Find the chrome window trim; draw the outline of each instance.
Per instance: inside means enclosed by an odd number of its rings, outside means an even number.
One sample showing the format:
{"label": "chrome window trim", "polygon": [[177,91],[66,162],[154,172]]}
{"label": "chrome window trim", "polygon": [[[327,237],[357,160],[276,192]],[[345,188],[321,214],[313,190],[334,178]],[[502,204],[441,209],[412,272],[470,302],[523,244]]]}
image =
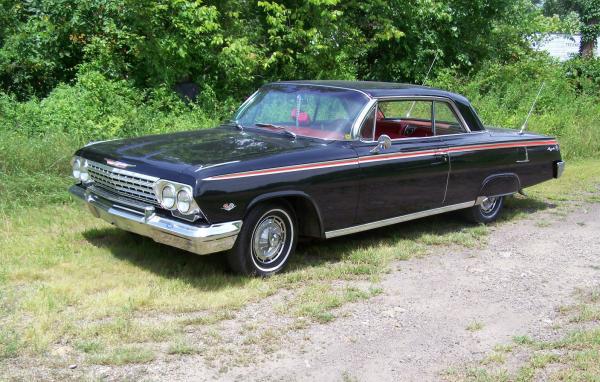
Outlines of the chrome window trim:
{"label": "chrome window trim", "polygon": [[377,99],[371,99],[364,107],[359,114],[355,120],[351,128],[351,139],[353,140],[360,139],[360,130],[369,113],[373,107],[377,104]]}
{"label": "chrome window trim", "polygon": [[367,98],[371,100],[374,98],[371,96],[367,93],[363,91],[358,89],[339,86],[331,85],[320,84],[316,84],[301,82],[278,82],[274,84],[278,84],[295,85],[307,86],[322,87],[335,89],[352,91],[360,93],[367,97]]}
{"label": "chrome window trim", "polygon": [[[392,142],[403,141],[414,139],[422,139],[437,138],[449,136],[456,136],[488,132],[485,130],[473,132],[468,125],[459,111],[455,103],[451,98],[439,96],[410,96],[393,96],[379,97],[372,99],[377,103],[381,101],[409,100],[408,101],[414,100],[435,101],[439,101],[448,103],[459,119],[462,126],[467,132],[462,133],[442,135],[436,135],[428,137],[418,137],[400,138],[392,139]],[[353,125],[352,138],[365,143],[377,143],[374,139],[370,141],[360,138],[360,127],[364,122],[366,115],[358,115],[361,120]],[[434,114],[431,118],[435,118]]]}
{"label": "chrome window trim", "polygon": [[[367,97],[368,101],[356,118],[352,124],[350,129],[351,139],[354,139],[353,133],[356,129],[356,125],[360,120],[360,124],[364,118],[365,110],[369,108],[369,105],[376,103],[375,99],[365,92],[357,89],[349,88],[338,86],[331,85],[315,84],[298,82],[279,82],[272,84],[275,85],[281,84],[288,85],[296,85],[310,87],[319,87],[358,92],[366,97]],[[262,86],[240,106],[235,114],[235,119],[237,120],[239,115],[247,108],[251,101],[255,98],[262,88]],[[345,139],[331,139],[317,138],[322,140],[331,141],[338,141],[343,142],[348,140]]]}
{"label": "chrome window trim", "polygon": [[261,89],[258,89],[242,103],[236,112],[234,118],[237,121],[239,115],[248,107],[251,102],[258,94],[260,90]]}
{"label": "chrome window trim", "polygon": [[452,211],[471,207],[477,204],[478,201],[472,201],[463,203],[445,206],[400,216],[353,226],[346,228],[325,232],[325,238],[328,239],[341,236],[378,228],[421,218],[438,214]]}

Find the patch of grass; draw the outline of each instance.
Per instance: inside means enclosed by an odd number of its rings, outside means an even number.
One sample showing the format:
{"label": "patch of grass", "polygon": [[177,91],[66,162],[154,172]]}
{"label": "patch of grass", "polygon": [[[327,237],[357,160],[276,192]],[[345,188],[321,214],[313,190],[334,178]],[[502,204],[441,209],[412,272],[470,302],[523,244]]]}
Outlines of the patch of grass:
{"label": "patch of grass", "polygon": [[147,363],[153,361],[156,356],[154,352],[146,347],[138,346],[128,346],[124,347],[119,347],[111,349],[109,351],[89,356],[87,360],[92,364],[107,365],[113,365],[117,366],[121,365],[141,363]]}
{"label": "patch of grass", "polygon": [[173,355],[189,355],[198,353],[199,349],[192,345],[183,338],[179,338],[170,344],[168,348],[167,353]]}
{"label": "patch of grass", "polygon": [[506,361],[506,357],[505,355],[501,353],[495,352],[483,359],[481,362],[482,365],[497,364],[504,364]]}
{"label": "patch of grass", "polygon": [[484,328],[484,324],[480,322],[476,321],[473,322],[466,326],[466,330],[472,332],[474,332],[482,330]]}
{"label": "patch of grass", "polygon": [[11,358],[17,356],[20,346],[20,342],[17,334],[14,330],[10,330],[8,327],[0,328],[0,360],[4,358]]}
{"label": "patch of grass", "polygon": [[542,228],[546,228],[551,226],[552,224],[551,222],[545,221],[537,221],[535,224],[536,227]]}
{"label": "patch of grass", "polygon": [[514,346],[510,344],[501,344],[494,346],[493,350],[498,353],[509,353],[513,352],[514,348]]}
{"label": "patch of grass", "polygon": [[380,293],[380,289],[361,290],[357,288],[349,287],[338,290],[326,284],[318,284],[307,288],[285,306],[285,310],[293,307],[296,316],[308,318],[321,323],[325,323],[334,319],[335,317],[331,310],[339,307],[348,302],[354,302],[369,298]]}
{"label": "patch of grass", "polygon": [[583,304],[578,306],[576,310],[577,312],[575,316],[571,318],[571,322],[579,323],[584,322],[596,321],[600,321],[600,308],[596,306],[592,306],[587,304]]}
{"label": "patch of grass", "polygon": [[514,338],[513,336],[513,340],[516,344],[523,345],[533,345],[534,343],[534,341],[528,336],[515,336]]}
{"label": "patch of grass", "polygon": [[[545,341],[535,341],[527,336],[518,336],[513,339],[516,345],[499,345],[494,348],[494,353],[481,361],[482,367],[478,368],[476,373],[460,372],[455,372],[456,380],[482,381],[495,380],[490,376],[495,376],[497,365],[504,362],[507,357],[513,357],[514,347],[519,348],[519,359],[514,359],[521,364],[513,375],[507,374],[500,379],[523,382],[538,380],[565,381],[600,381],[600,328],[594,327],[590,329],[578,329],[557,340]],[[565,313],[573,316],[571,323],[579,323],[598,320],[598,312],[596,303],[598,303],[597,290],[583,292],[579,289],[576,294],[581,302],[572,306]],[[524,353],[528,355],[525,361],[521,361]]]}
{"label": "patch of grass", "polygon": [[78,340],[75,345],[75,349],[76,349],[82,352],[90,354],[93,353],[98,353],[103,350],[104,350],[104,346],[103,345],[100,341],[96,340]]}

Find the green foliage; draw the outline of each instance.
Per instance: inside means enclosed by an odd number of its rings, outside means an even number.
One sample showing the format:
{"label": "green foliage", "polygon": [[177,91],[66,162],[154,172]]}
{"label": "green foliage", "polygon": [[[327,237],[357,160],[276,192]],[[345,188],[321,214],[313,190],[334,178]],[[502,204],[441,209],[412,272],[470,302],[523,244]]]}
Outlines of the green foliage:
{"label": "green foliage", "polygon": [[73,83],[80,72],[97,71],[109,79],[130,81],[139,89],[161,87],[170,88],[178,82],[193,81],[201,86],[202,100],[213,106],[215,97],[219,100],[244,98],[257,86],[267,81],[283,79],[354,78],[420,82],[434,57],[439,56],[439,67],[452,67],[464,73],[477,68],[484,61],[493,58],[512,61],[530,51],[529,42],[524,38],[546,30],[550,21],[528,0],[411,0],[407,1],[361,0],[342,1],[338,0],[228,1],[141,0],[3,0],[0,7],[0,88],[22,100],[35,96],[44,97],[61,83]]}
{"label": "green foliage", "polygon": [[581,46],[580,50],[583,56],[592,57],[592,50],[596,45],[596,41],[600,34],[600,2],[596,0],[546,0],[543,4],[544,12],[550,15],[555,14],[567,18],[574,14],[578,15],[580,22],[580,31],[582,35]]}
{"label": "green foliage", "polygon": [[[26,102],[18,102],[15,97],[0,93],[0,196],[0,210],[12,208],[23,198],[27,197],[29,205],[34,205],[65,201],[68,197],[65,190],[69,183],[70,158],[76,149],[89,141],[193,129],[214,126],[217,122],[209,117],[199,106],[185,104],[171,92],[163,88],[159,88],[141,93],[128,82],[109,80],[97,72],[89,72],[79,76],[74,85],[60,85],[44,100],[32,99]],[[223,115],[228,111],[222,108],[217,114]]]}
{"label": "green foliage", "polygon": [[[545,85],[529,123],[530,130],[558,137],[561,144],[562,153],[567,158],[600,156],[600,129],[597,123],[597,117],[600,113],[600,107],[597,84],[598,60],[592,60],[588,66],[579,59],[562,65],[555,63],[542,56],[523,60],[510,65],[506,65],[492,62],[487,64],[477,73],[467,79],[450,70],[443,71],[435,81],[435,85],[463,94],[473,102],[485,125],[520,128],[542,83]],[[596,77],[587,78],[581,74],[576,75],[573,68],[579,68],[583,73],[590,74]]]}

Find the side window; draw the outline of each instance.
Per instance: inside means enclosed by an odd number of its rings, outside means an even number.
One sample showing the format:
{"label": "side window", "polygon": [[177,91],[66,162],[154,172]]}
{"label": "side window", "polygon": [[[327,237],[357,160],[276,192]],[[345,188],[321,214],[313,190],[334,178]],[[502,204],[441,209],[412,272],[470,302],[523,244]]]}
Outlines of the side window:
{"label": "side window", "polygon": [[447,135],[465,133],[466,131],[457,117],[454,111],[448,103],[444,102],[436,101],[434,111],[435,109],[435,131],[436,135]]}
{"label": "side window", "polygon": [[392,139],[415,138],[433,136],[432,110],[433,106],[432,101],[424,100],[413,100],[401,99],[403,100],[384,101],[378,102],[378,109],[376,115],[374,139],[375,141],[383,134],[387,135]]}
{"label": "side window", "polygon": [[379,103],[379,108],[385,119],[419,119],[431,121],[431,101],[421,101],[417,100],[413,101],[405,100],[399,101],[387,101]]}

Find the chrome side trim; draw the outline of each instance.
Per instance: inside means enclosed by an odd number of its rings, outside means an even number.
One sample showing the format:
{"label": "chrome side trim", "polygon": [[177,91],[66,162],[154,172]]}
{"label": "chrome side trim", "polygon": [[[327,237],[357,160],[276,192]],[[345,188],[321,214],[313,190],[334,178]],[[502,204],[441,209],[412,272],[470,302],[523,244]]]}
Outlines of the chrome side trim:
{"label": "chrome side trim", "polygon": [[142,209],[116,204],[77,185],[69,187],[69,192],[77,198],[84,201],[93,215],[110,223],[121,229],[151,238],[157,242],[178,248],[201,255],[230,250],[234,245],[242,225],[242,221],[236,221],[207,225],[195,225],[163,217],[157,214],[153,206],[147,205]]}
{"label": "chrome side trim", "polygon": [[325,238],[327,239],[336,237],[360,232],[386,226],[400,223],[425,217],[438,214],[452,211],[471,207],[475,205],[475,201],[446,206],[396,217],[364,224],[341,229],[325,232]]}

